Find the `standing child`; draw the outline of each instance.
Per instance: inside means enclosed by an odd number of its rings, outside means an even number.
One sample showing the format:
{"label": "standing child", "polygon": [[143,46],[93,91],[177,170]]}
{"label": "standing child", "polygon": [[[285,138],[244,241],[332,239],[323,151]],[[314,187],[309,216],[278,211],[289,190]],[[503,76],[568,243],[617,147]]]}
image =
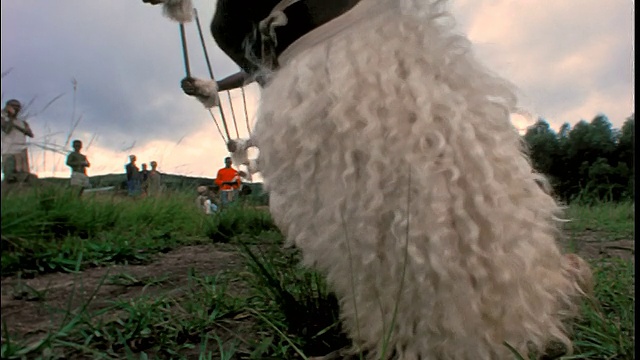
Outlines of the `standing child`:
{"label": "standing child", "polygon": [[14,98],[6,102],[5,108],[1,111],[2,145],[2,169],[7,183],[26,181],[29,177],[30,169],[28,158],[27,144],[26,137],[34,138],[34,135],[28,123],[19,116],[22,106],[20,102]]}
{"label": "standing child", "polygon": [[80,152],[83,145],[80,140],[74,140],[72,144],[74,150],[67,156],[66,165],[70,167],[71,169],[70,185],[74,187],[80,187],[80,194],[82,194],[83,190],[91,187],[89,179],[86,173],[86,168],[91,166],[86,156]]}

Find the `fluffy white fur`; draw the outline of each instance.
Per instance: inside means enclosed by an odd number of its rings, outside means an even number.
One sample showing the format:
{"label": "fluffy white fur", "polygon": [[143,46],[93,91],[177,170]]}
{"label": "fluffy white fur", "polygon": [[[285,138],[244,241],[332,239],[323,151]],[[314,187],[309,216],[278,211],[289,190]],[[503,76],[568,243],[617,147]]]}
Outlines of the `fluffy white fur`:
{"label": "fluffy white fur", "polygon": [[248,149],[253,146],[254,146],[251,139],[241,138],[243,139],[237,139],[229,141],[234,143],[231,152],[232,161],[236,164],[249,165],[250,160],[248,156]]}
{"label": "fluffy white fur", "polygon": [[194,78],[194,82],[193,82],[197,92],[194,96],[207,108],[211,108],[215,106],[219,105],[219,100],[217,82],[213,80]]}
{"label": "fluffy white fur", "polygon": [[246,166],[248,171],[247,178],[252,179],[251,175],[259,172],[259,159],[250,159],[248,155],[248,149],[255,146],[251,138],[245,138],[232,140],[229,143],[233,143],[232,148],[231,155],[233,163]]}
{"label": "fluffy white fur", "polygon": [[192,21],[193,17],[193,6],[191,0],[163,0],[163,14],[167,17],[175,21],[183,23]]}
{"label": "fluffy white fur", "polygon": [[563,257],[555,240],[558,233],[553,217],[561,215],[557,203],[537,185],[519,135],[510,122],[509,115],[517,106],[512,86],[480,65],[471,52],[468,40],[451,29],[452,22],[441,1],[363,0],[383,4],[383,11],[292,57],[272,77],[271,83],[264,88],[253,140],[260,150],[260,169],[271,198],[270,211],[290,242],[302,250],[305,263],[324,272],[339,297],[344,325],[359,350],[367,350],[370,359],[512,359],[505,341],[524,354],[532,347],[541,351],[553,340],[571,344],[563,322],[575,314],[577,300],[582,293],[573,263]]}

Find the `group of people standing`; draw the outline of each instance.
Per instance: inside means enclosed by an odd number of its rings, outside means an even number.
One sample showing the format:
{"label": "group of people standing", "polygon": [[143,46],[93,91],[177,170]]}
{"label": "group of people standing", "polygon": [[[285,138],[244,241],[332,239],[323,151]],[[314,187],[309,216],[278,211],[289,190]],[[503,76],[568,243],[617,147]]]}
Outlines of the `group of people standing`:
{"label": "group of people standing", "polygon": [[[2,169],[4,176],[3,183],[11,184],[28,182],[30,178],[35,177],[30,171],[28,151],[27,137],[33,138],[34,134],[29,125],[22,115],[22,105],[20,101],[15,99],[7,100],[1,113],[2,123]],[[81,191],[92,186],[86,173],[86,169],[90,164],[86,156],[81,153],[82,143],[79,139],[72,142],[73,151],[67,156],[66,165],[70,167],[72,171],[70,181],[70,185],[76,187],[80,187]]]}
{"label": "group of people standing", "polygon": [[[7,101],[1,112],[2,118],[2,169],[4,176],[3,183],[19,183],[28,181],[30,170],[26,137],[35,137],[28,123],[20,115],[23,106],[16,98]],[[230,157],[225,157],[225,167],[218,170],[215,181],[215,185],[211,187],[203,186],[198,187],[198,204],[207,213],[214,212],[237,199],[243,186],[241,179],[245,175],[242,171],[238,171],[232,167],[232,161]],[[135,155],[129,155],[130,162],[125,166],[128,196],[154,196],[162,192],[162,183],[161,174],[157,171],[158,163],[152,160],[149,164],[152,169],[148,169],[147,164],[142,164],[140,170],[136,163],[137,159]],[[81,153],[83,146],[82,141],[77,139],[72,142],[72,150],[66,158],[66,165],[71,169],[70,184],[73,188],[80,188],[80,193],[92,187],[86,171],[91,165],[86,155]]]}
{"label": "group of people standing", "polygon": [[130,162],[125,166],[127,181],[127,188],[129,196],[138,196],[142,195],[147,196],[157,196],[162,190],[162,185],[161,174],[157,171],[158,164],[155,160],[150,162],[151,170],[149,170],[146,163],[141,164],[142,169],[139,169],[136,163],[137,159],[135,155],[129,155]]}

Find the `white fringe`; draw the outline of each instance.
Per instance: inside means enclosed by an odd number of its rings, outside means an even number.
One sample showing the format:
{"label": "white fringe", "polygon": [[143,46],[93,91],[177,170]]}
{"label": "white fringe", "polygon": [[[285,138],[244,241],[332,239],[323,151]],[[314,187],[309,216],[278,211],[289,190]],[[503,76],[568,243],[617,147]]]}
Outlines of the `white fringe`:
{"label": "white fringe", "polygon": [[244,165],[249,165],[248,151],[247,153],[248,148],[252,146],[250,139],[236,139],[232,140],[235,144],[236,147],[234,153],[233,151],[231,156],[233,163]]}
{"label": "white fringe", "polygon": [[249,173],[252,174],[254,174],[260,172],[258,159],[250,159],[249,162],[249,164],[247,165]]}
{"label": "white fringe", "polygon": [[207,108],[211,108],[219,105],[218,89],[217,82],[213,80],[194,78],[194,84],[197,88],[197,94],[195,95],[202,104]]}
{"label": "white fringe", "polygon": [[163,7],[163,14],[167,17],[175,21],[182,23],[188,22],[192,21],[193,17],[193,6],[191,0],[165,0]]}
{"label": "white fringe", "polygon": [[246,166],[249,173],[248,175],[249,177],[254,174],[260,171],[258,163],[258,159],[249,159],[248,154],[248,149],[255,146],[252,139],[248,138],[249,139],[238,139],[232,140],[235,144],[235,151],[231,152],[231,156],[233,163]]}

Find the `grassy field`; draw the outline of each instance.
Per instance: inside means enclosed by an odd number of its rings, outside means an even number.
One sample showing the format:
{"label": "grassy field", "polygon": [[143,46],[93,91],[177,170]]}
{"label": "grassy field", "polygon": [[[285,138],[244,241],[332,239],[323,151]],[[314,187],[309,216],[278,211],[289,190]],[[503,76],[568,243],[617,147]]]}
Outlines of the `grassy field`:
{"label": "grassy field", "polygon": [[[171,192],[161,198],[131,199],[125,197],[104,195],[79,196],[53,186],[9,194],[2,202],[2,359],[150,359],[305,359],[345,347],[350,343],[341,333],[337,301],[326,286],[323,277],[299,264],[299,255],[295,250],[283,249],[281,235],[273,224],[267,211],[252,204],[239,204],[215,216],[202,215],[194,206],[195,193]],[[635,299],[633,205],[604,203],[587,207],[569,207],[562,245],[586,257],[593,266],[597,282],[595,301],[584,304],[584,316],[575,326],[575,352],[569,359],[634,359],[634,309]]]}

